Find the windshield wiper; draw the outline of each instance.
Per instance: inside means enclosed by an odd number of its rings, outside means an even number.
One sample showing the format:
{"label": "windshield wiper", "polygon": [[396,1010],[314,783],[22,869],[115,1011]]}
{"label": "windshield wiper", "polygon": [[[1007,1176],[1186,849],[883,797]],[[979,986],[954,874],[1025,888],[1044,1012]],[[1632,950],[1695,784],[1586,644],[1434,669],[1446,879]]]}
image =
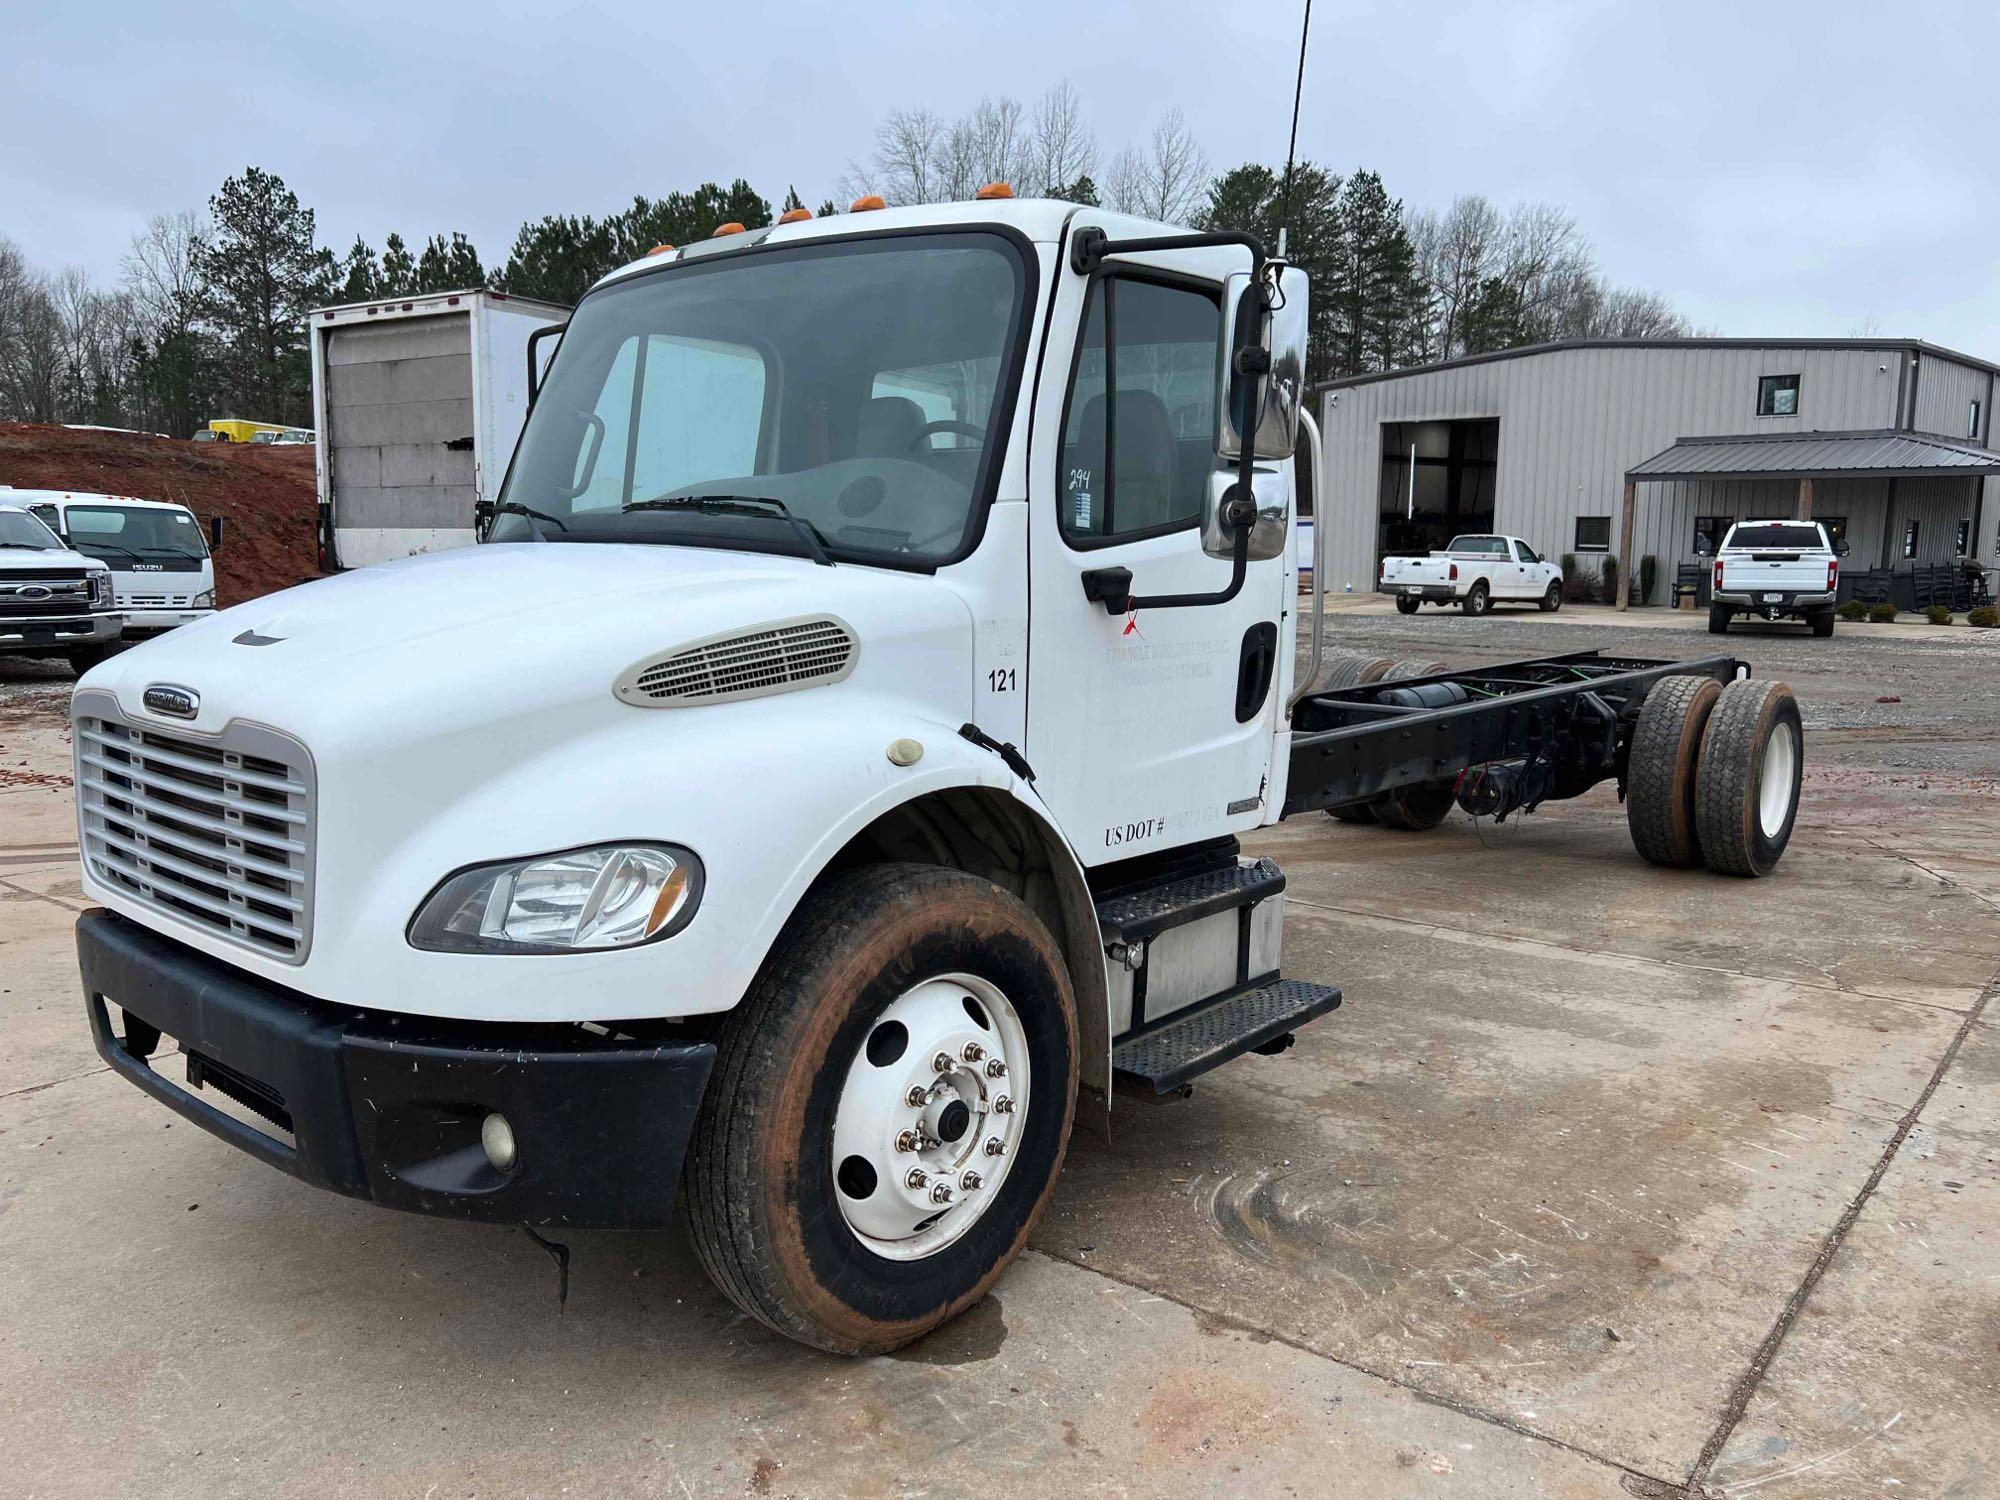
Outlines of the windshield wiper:
{"label": "windshield wiper", "polygon": [[726,494],[665,496],[630,503],[622,507],[622,513],[649,510],[689,509],[719,513],[740,513],[763,514],[766,507],[791,525],[814,562],[821,566],[834,566],[816,527],[793,514],[783,502],[767,496]]}
{"label": "windshield wiper", "polygon": [[0,541],[0,548],[40,551],[60,549],[50,549],[40,544],[11,541]]}
{"label": "windshield wiper", "polygon": [[[566,532],[568,528],[566,522],[556,516],[515,501],[499,501],[490,506],[493,514],[507,513],[521,515],[533,522],[547,522]],[[529,531],[539,541],[547,540],[532,523]]]}

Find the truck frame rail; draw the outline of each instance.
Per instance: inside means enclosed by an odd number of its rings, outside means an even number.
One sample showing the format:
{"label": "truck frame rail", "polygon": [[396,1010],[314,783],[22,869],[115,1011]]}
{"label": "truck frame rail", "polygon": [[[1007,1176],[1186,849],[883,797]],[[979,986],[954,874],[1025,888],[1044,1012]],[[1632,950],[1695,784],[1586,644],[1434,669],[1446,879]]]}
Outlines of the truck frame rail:
{"label": "truck frame rail", "polygon": [[1550,798],[1575,797],[1601,781],[1623,776],[1631,729],[1647,693],[1662,677],[1702,675],[1723,684],[1750,675],[1748,663],[1722,655],[1672,662],[1585,651],[1307,694],[1295,708],[1284,816],[1360,802],[1409,787],[1452,782],[1470,768],[1508,761],[1542,761],[1551,773]]}

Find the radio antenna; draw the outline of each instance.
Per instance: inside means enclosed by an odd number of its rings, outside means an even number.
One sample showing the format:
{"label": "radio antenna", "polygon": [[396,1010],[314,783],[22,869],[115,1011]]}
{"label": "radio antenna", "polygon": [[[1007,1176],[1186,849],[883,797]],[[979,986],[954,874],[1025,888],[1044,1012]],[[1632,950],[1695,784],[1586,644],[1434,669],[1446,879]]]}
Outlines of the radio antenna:
{"label": "radio antenna", "polygon": [[1282,192],[1281,213],[1277,241],[1276,256],[1282,260],[1286,255],[1297,133],[1303,87],[1303,77],[1310,26],[1311,0],[1305,0],[1291,130]]}

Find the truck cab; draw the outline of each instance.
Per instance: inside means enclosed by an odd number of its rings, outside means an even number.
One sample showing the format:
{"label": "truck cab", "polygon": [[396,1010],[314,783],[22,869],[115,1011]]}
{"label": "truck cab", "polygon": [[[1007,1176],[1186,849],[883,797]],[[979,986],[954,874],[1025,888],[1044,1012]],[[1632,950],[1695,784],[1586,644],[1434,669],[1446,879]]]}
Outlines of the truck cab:
{"label": "truck cab", "polygon": [[145,639],[205,619],[215,612],[215,581],[212,550],[220,546],[224,527],[220,516],[213,519],[208,537],[189,508],[176,503],[123,496],[46,491],[17,491],[12,498],[39,517],[77,552],[99,559],[110,569],[117,606],[123,617],[123,637],[127,640]]}
{"label": "truck cab", "polygon": [[122,621],[115,604],[110,569],[101,561],[74,551],[22,502],[21,492],[0,488],[0,656],[65,657],[81,675],[118,645]]}
{"label": "truck cab", "polygon": [[[744,1310],[805,1343],[852,1353],[896,1348],[976,1302],[1020,1248],[1051,1191],[1073,1121],[1108,1130],[1113,1089],[1171,1100],[1215,1066],[1281,1049],[1343,996],[1280,972],[1284,872],[1238,839],[1283,817],[1427,788],[1446,803],[1471,762],[1527,761],[1479,782],[1486,797],[1569,795],[1623,771],[1642,697],[1677,667],[1581,655],[1493,670],[1474,687],[1426,679],[1305,697],[1320,658],[1317,594],[1304,679],[1295,684],[1294,448],[1323,473],[1302,401],[1308,286],[1244,233],[1191,233],[1062,202],[1019,201],[997,185],[975,202],[804,218],[655,252],[592,288],[563,327],[547,371],[529,346],[529,419],[475,545],[387,561],[237,607],[92,672],[73,699],[84,891],[78,950],[97,1050],[123,1076],[190,1120],[301,1179],[395,1209],[537,1227],[662,1228],[682,1206],[705,1268]],[[1680,705],[1706,713],[1740,666],[1719,658],[1691,666]],[[1777,819],[1738,861],[1762,874],[1790,836],[1790,802],[1773,797]],[[1680,798],[1693,761],[1642,784]],[[167,1038],[185,1055],[185,1085],[163,1071]],[[1655,852],[1686,864],[1693,834]],[[1797,739],[1787,696],[1770,721]]]}

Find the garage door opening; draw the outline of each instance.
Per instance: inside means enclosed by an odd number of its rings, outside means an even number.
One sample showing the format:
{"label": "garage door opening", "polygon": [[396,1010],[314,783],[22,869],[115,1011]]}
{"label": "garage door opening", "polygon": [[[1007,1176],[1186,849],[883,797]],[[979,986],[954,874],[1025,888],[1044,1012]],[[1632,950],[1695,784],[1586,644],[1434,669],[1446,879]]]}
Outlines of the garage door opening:
{"label": "garage door opening", "polygon": [[1494,519],[1499,425],[1498,418],[1383,424],[1378,535],[1378,556],[1417,555],[1442,547],[1456,533],[1492,531]]}

